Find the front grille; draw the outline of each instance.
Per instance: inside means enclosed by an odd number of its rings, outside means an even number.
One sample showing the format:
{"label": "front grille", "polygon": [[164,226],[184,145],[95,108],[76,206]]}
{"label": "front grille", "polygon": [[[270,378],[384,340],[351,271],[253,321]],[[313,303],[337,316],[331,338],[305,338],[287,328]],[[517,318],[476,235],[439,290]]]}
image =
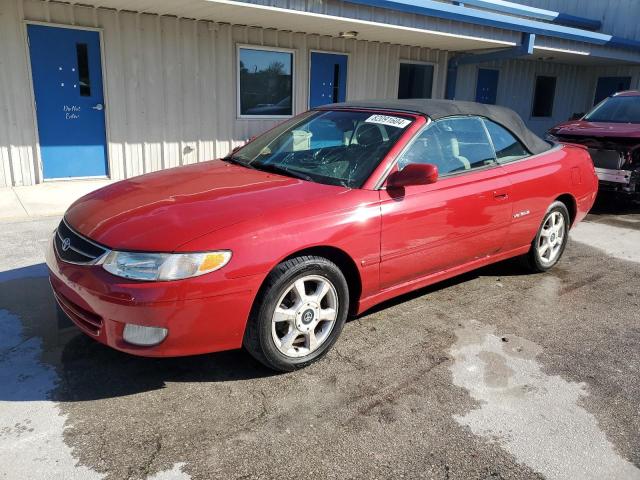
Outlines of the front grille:
{"label": "front grille", "polygon": [[60,223],[57,229],[54,241],[58,257],[63,261],[76,264],[91,264],[107,252],[107,249],[89,240],[72,230],[63,219]]}
{"label": "front grille", "polygon": [[67,316],[79,327],[83,330],[92,335],[99,336],[103,321],[101,317],[84,309],[54,290],[54,295],[60,307]]}

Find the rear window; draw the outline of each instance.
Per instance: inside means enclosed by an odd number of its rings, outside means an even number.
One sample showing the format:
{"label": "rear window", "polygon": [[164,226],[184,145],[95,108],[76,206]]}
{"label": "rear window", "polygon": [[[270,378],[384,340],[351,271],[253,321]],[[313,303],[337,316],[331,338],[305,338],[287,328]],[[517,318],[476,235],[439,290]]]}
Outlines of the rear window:
{"label": "rear window", "polygon": [[593,122],[624,123],[640,123],[640,96],[619,96],[608,98],[598,105],[584,117],[585,120]]}

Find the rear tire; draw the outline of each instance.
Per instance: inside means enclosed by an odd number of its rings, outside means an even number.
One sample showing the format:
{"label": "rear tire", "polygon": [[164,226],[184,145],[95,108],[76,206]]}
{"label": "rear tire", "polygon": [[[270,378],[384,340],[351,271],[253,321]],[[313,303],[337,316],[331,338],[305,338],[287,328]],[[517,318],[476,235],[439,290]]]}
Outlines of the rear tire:
{"label": "rear tire", "polygon": [[570,218],[568,210],[566,206],[563,202],[557,201],[550,206],[532,243],[529,251],[525,258],[528,268],[534,272],[545,272],[554,267],[560,259],[566,247],[569,232]]}
{"label": "rear tire", "polygon": [[346,279],[337,265],[323,257],[311,256],[301,256],[280,263],[268,276],[255,301],[245,332],[243,343],[246,350],[255,358],[266,366],[276,371],[287,372],[302,368],[316,361],[326,354],[336,341],[342,330],[349,310],[349,292]]}

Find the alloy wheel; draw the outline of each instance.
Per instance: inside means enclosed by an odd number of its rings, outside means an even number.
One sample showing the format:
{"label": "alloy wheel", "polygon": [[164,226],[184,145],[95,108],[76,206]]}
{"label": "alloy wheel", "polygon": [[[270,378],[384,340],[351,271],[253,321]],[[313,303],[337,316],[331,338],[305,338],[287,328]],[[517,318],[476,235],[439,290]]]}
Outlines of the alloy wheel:
{"label": "alloy wheel", "polygon": [[566,234],[566,224],[564,216],[558,211],[553,211],[546,219],[542,227],[539,237],[537,247],[538,256],[543,263],[547,265],[554,263],[560,255]]}
{"label": "alloy wheel", "polygon": [[288,357],[302,357],[310,354],[319,348],[329,337],[338,316],[338,297],[335,286],[326,278],[316,275],[309,275],[297,279],[287,287],[279,299],[272,317],[272,337],[275,345],[280,352]]}

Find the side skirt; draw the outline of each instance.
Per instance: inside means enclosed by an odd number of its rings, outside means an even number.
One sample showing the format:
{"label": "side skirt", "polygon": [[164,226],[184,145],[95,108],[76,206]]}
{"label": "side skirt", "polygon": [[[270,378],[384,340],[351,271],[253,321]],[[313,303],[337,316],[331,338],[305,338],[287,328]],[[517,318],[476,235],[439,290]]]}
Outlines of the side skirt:
{"label": "side skirt", "polygon": [[512,250],[481,258],[463,265],[455,267],[391,287],[359,301],[357,313],[358,315],[378,304],[395,297],[448,279],[479,268],[510,258],[519,256],[527,253],[530,249],[530,245],[526,245]]}

